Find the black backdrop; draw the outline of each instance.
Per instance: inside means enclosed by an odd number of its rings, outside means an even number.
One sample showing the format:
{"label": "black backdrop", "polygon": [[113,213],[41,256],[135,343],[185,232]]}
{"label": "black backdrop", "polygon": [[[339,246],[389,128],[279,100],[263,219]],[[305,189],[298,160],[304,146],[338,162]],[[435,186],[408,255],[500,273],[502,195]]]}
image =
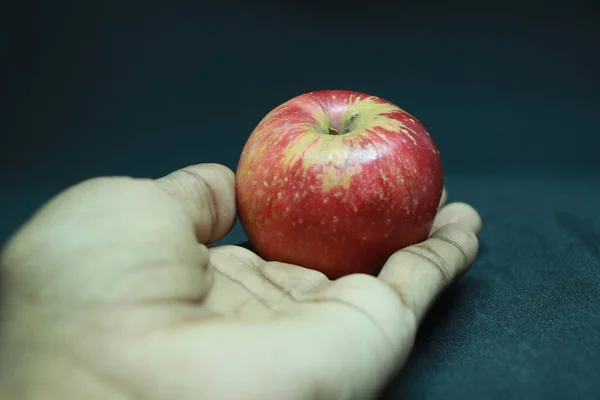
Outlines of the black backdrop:
{"label": "black backdrop", "polygon": [[[441,299],[422,330],[413,358],[385,395],[391,398],[533,398],[600,397],[600,305],[600,157],[600,8],[594,1],[550,2],[455,3],[360,1],[165,1],[132,1],[15,3],[2,10],[3,96],[0,155],[0,239],[5,240],[41,202],[66,186],[93,175],[118,174],[156,177],[188,164],[217,161],[234,169],[246,137],[269,109],[302,92],[330,88],[354,89],[387,98],[411,112],[429,128],[442,153],[451,200],[467,200],[479,209],[484,219],[480,257],[471,272]],[[238,225],[224,242],[240,242],[244,236]]]}

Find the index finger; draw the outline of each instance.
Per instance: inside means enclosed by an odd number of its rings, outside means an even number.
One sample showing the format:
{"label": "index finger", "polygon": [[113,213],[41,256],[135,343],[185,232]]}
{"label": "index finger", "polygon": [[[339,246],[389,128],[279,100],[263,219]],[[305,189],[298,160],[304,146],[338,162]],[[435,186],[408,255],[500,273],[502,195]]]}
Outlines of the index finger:
{"label": "index finger", "polygon": [[410,246],[397,252],[389,258],[378,277],[394,288],[407,308],[414,314],[417,322],[421,321],[432,304],[440,293],[451,283],[464,274],[474,261],[478,250],[478,239],[474,233],[461,224],[449,224],[434,232],[432,236],[424,242]]}

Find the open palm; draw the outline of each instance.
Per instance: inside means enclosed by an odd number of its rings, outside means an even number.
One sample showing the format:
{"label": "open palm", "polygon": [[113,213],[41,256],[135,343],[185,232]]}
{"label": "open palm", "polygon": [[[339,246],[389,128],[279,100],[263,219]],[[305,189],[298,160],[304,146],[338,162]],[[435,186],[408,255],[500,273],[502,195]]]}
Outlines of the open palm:
{"label": "open palm", "polygon": [[[55,354],[55,365],[39,374],[47,384],[58,384],[61,370],[68,376],[57,391],[66,400],[69,394],[104,399],[320,399],[373,398],[410,354],[418,324],[439,293],[471,265],[476,255],[480,218],[469,205],[458,203],[441,206],[429,240],[399,251],[388,260],[378,277],[356,274],[331,281],[319,272],[292,265],[265,261],[247,248],[229,245],[206,247],[228,233],[236,217],[232,172],[215,164],[187,168],[155,181],[108,178],[90,181],[68,190],[46,205],[9,243],[2,260],[9,321],[2,326],[4,347],[16,349],[10,357],[9,375],[26,374],[33,359],[48,364],[48,354]],[[19,356],[18,347],[34,343],[40,348],[39,355],[25,359]],[[6,355],[0,365],[7,366]]]}

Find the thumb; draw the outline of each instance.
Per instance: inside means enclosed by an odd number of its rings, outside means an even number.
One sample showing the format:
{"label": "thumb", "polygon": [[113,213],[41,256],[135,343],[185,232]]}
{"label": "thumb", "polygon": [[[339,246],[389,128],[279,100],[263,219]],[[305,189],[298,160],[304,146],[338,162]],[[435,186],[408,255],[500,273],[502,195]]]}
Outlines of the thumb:
{"label": "thumb", "polygon": [[165,190],[173,195],[184,207],[187,213],[193,222],[197,238],[200,243],[207,244],[217,241],[230,231],[236,218],[235,197],[235,174],[229,169],[219,164],[202,164],[181,169],[157,180],[156,183]]}
{"label": "thumb", "polygon": [[186,168],[157,180],[122,177],[106,177],[90,179],[65,190],[47,203],[18,231],[6,246],[1,258],[3,292],[41,304],[69,307],[84,303],[129,300],[195,300],[203,296],[210,285],[210,274],[208,268],[208,251],[203,243],[215,240],[229,231],[235,220],[234,173],[221,165],[205,164]]}

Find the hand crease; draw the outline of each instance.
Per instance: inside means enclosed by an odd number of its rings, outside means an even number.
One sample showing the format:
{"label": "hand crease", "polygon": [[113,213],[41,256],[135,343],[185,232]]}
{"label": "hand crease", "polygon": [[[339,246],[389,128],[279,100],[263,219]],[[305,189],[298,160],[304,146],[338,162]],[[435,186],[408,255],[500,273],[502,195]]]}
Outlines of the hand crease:
{"label": "hand crease", "polygon": [[243,282],[224,272],[217,267],[213,266],[215,272],[220,274],[242,288],[256,301],[275,315],[278,316],[282,315],[281,313],[269,305],[268,302],[259,295],[254,292],[247,286]]}
{"label": "hand crease", "polygon": [[282,299],[287,297],[294,301],[298,302],[297,298],[283,286],[278,284],[264,273],[260,268],[256,268],[250,265],[252,263],[234,254],[227,253],[223,253],[218,251],[214,251],[220,254],[228,256],[234,258],[240,262],[245,264],[249,266],[259,274],[263,278],[274,288],[282,293]]}
{"label": "hand crease", "polygon": [[[293,301],[299,304],[320,303],[332,303],[344,306],[355,311],[367,318],[381,333],[392,348],[397,348],[392,339],[378,321],[368,312],[355,304],[336,298],[300,299],[296,297],[282,286],[278,284],[259,269],[256,269],[259,274],[270,284],[276,289]],[[246,285],[230,276],[215,268],[217,272],[218,272],[240,285],[264,305],[273,311],[276,311],[268,306],[267,302],[249,289]],[[247,265],[248,262],[235,255],[227,253],[226,255],[230,256]],[[414,311],[406,306],[410,311],[414,313]],[[226,253],[220,253],[224,255]]]}
{"label": "hand crease", "polygon": [[456,242],[452,240],[442,236],[435,236],[431,238],[440,240],[449,244],[455,248],[460,252],[464,259],[465,265],[469,265],[469,258],[466,253],[462,246],[461,246]]}
{"label": "hand crease", "polygon": [[433,253],[429,247],[420,246],[415,248],[420,248],[424,251],[420,253],[413,248],[407,248],[402,251],[411,254],[424,260],[429,264],[439,271],[442,279],[443,286],[445,286],[449,283],[451,278],[448,274],[448,270],[446,262],[440,259],[442,261],[441,265],[438,260],[435,260],[429,256],[423,253],[428,253],[433,255],[435,257],[440,257],[435,253]]}
{"label": "hand crease", "polygon": [[281,293],[282,291],[282,300],[286,297],[290,299],[295,302],[299,302],[301,301],[297,298],[288,290],[283,286],[278,284],[264,273],[264,271],[260,270],[258,270],[259,274],[270,284],[276,289],[278,289]]}

